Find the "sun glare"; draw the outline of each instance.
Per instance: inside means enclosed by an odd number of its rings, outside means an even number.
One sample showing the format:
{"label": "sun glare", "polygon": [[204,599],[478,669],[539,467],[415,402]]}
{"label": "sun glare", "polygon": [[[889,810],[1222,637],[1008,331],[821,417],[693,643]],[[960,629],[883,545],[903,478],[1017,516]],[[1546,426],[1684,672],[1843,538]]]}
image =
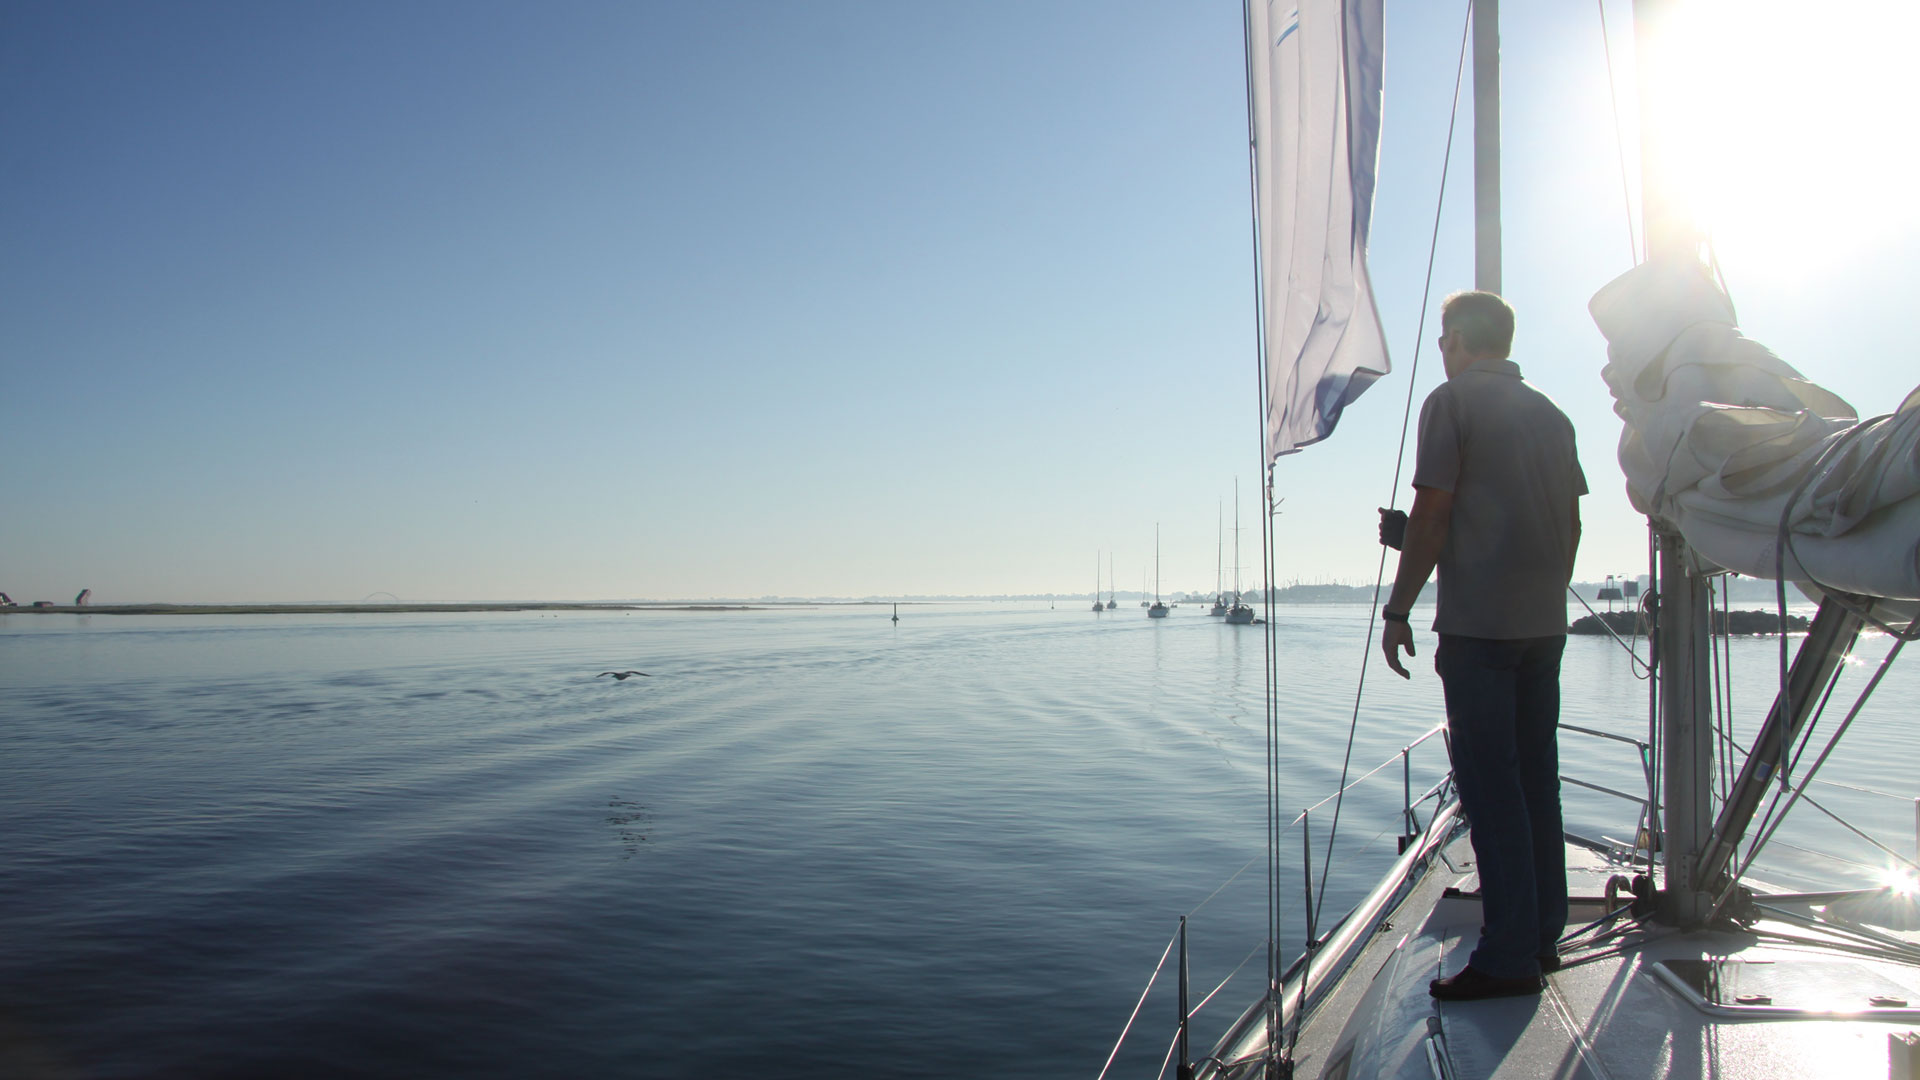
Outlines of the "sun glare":
{"label": "sun glare", "polygon": [[1920,892],[1920,881],[1916,881],[1916,875],[1913,870],[1905,868],[1894,868],[1881,871],[1882,885],[1896,895],[1904,897],[1913,897]]}
{"label": "sun glare", "polygon": [[1920,82],[1916,82],[1911,44],[1920,38],[1920,6],[1909,0],[1839,0],[1821,7],[1782,0],[1696,0],[1681,4],[1655,37],[1657,123],[1656,144],[1665,148],[1668,180],[1679,204],[1724,252],[1738,248],[1745,261],[1787,278],[1813,273],[1893,234],[1920,232],[1920,206],[1908,191],[1920,164],[1920,147],[1909,133],[1920,116]]}

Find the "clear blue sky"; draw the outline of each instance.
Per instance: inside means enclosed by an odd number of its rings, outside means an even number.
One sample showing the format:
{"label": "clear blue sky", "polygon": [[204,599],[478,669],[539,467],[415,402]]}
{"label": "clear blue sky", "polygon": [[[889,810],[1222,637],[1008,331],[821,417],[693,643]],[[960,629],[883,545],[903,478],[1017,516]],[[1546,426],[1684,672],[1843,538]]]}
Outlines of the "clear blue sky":
{"label": "clear blue sky", "polygon": [[[101,602],[356,599],[379,590],[414,600],[1088,592],[1097,551],[1116,551],[1121,586],[1138,588],[1161,523],[1166,589],[1212,588],[1216,505],[1241,477],[1251,567],[1258,460],[1240,18],[1235,2],[1167,3],[0,4],[0,586],[18,599],[66,599],[88,586]],[[1906,70],[1876,38],[1833,56],[1785,35],[1740,46],[1767,85],[1794,85],[1795,104],[1852,89],[1845,121],[1759,122],[1740,220],[1721,223],[1721,256],[1750,333],[1867,412],[1890,410],[1915,380],[1904,314],[1916,285],[1910,158],[1876,143],[1905,141],[1915,118],[1913,88],[1838,77],[1874,64]],[[1515,358],[1574,417],[1592,487],[1582,578],[1641,566],[1645,533],[1622,496],[1588,295],[1628,265],[1627,230],[1595,8],[1507,5],[1507,291],[1522,316]],[[1373,508],[1389,498],[1463,7],[1389,0],[1388,103],[1372,264],[1396,369],[1354,407],[1334,439],[1280,463],[1279,577],[1373,579]],[[1469,179],[1455,171],[1434,294],[1470,285]],[[1615,61],[1628,81],[1627,4],[1614,0]],[[1422,396],[1440,375],[1429,346],[1413,387]]]}

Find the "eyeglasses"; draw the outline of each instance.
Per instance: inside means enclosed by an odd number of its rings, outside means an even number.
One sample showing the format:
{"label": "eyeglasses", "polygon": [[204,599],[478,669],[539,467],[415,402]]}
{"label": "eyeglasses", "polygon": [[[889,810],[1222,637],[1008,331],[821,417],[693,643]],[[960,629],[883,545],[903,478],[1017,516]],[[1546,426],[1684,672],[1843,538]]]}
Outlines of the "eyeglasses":
{"label": "eyeglasses", "polygon": [[1443,330],[1436,340],[1437,347],[1444,349],[1446,340],[1456,331],[1452,330]]}

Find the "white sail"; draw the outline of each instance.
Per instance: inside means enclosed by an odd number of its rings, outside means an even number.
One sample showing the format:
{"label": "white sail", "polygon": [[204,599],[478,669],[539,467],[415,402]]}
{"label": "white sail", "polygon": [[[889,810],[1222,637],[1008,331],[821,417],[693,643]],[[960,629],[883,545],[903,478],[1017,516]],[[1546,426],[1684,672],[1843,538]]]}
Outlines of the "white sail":
{"label": "white sail", "polygon": [[1330,436],[1344,408],[1391,368],[1365,265],[1377,163],[1382,81],[1382,0],[1249,0],[1250,101],[1267,376],[1266,452],[1269,461]]}
{"label": "white sail", "polygon": [[[1897,599],[1920,599],[1920,389],[1885,420],[1862,423],[1848,402],[1803,378],[1794,368],[1737,329],[1731,302],[1696,263],[1648,262],[1614,280],[1593,297],[1589,308],[1610,346],[1604,376],[1625,426],[1618,453],[1634,508],[1673,524],[1699,554],[1720,567],[1756,577],[1818,582],[1843,591]],[[1790,536],[1783,558],[1778,540],[1783,516]]]}

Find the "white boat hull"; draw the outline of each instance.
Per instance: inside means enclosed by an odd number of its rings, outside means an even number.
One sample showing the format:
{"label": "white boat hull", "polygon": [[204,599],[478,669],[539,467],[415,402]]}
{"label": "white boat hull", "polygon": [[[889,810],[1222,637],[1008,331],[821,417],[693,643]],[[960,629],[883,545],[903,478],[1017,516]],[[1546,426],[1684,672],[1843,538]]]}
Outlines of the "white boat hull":
{"label": "white boat hull", "polygon": [[[1563,947],[1563,969],[1547,976],[1543,995],[1470,1002],[1437,1002],[1426,993],[1429,980],[1461,969],[1477,938],[1481,917],[1472,849],[1450,815],[1410,851],[1324,943],[1306,970],[1308,1013],[1291,1047],[1295,1078],[1423,1080],[1656,1077],[1686,1079],[1731,1076],[1866,1078],[1889,1076],[1889,1039],[1920,1026],[1920,965],[1867,955],[1838,935],[1790,920],[1762,919],[1748,933],[1713,930],[1689,933],[1625,918],[1594,928]],[[1635,871],[1586,842],[1568,841],[1572,931],[1605,917],[1607,879]],[[1200,1078],[1258,1077],[1268,1041],[1265,1001],[1251,1007],[1196,1071]],[[1282,996],[1286,1021],[1300,1001],[1302,965],[1296,961]],[[1811,916],[1826,904],[1782,898],[1777,906]],[[1704,994],[1675,972],[1704,972],[1717,963]],[[1776,995],[1740,993],[1739,978]],[[1920,932],[1897,935],[1914,943]]]}

